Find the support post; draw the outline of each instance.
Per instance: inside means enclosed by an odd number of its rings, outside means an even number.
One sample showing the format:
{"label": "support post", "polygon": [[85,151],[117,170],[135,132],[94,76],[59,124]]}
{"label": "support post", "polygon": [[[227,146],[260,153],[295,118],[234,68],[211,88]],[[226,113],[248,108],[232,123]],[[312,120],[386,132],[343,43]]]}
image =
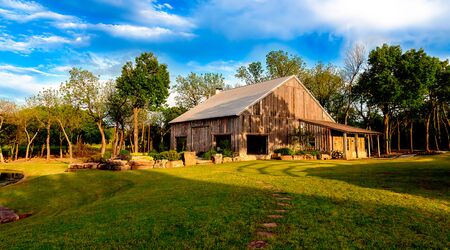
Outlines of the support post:
{"label": "support post", "polygon": [[329,152],[330,156],[331,156],[333,149],[333,142],[331,133],[331,129],[328,129],[328,136]]}
{"label": "support post", "polygon": [[343,151],[344,155],[344,159],[348,160],[346,159],[348,159],[347,156],[347,142],[348,144],[347,139],[347,133],[343,133],[343,145],[344,149]]}
{"label": "support post", "polygon": [[378,152],[377,153],[378,157],[382,156],[380,154],[380,144],[379,135],[377,135],[377,142]]}
{"label": "support post", "polygon": [[371,144],[370,146],[371,140],[371,136],[370,133],[367,137],[368,142],[367,140],[368,150],[368,158],[372,157],[371,156]]}
{"label": "support post", "polygon": [[358,149],[359,151],[359,141],[358,134],[355,134],[355,144],[356,158],[359,158],[359,154]]}

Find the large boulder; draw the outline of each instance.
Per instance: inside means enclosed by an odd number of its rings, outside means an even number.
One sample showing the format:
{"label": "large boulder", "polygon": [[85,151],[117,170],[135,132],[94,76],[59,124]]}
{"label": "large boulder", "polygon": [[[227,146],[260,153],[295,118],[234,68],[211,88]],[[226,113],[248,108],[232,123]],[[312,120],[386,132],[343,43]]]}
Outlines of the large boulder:
{"label": "large boulder", "polygon": [[131,168],[127,161],[121,160],[109,160],[104,163],[100,164],[98,168],[102,170],[108,170],[117,171],[130,170]]}
{"label": "large boulder", "polygon": [[153,161],[144,160],[146,161],[138,161],[132,160],[134,161],[130,161],[129,164],[130,165],[132,170],[147,169],[153,168],[155,163],[155,161],[151,160]]}
{"label": "large boulder", "polygon": [[154,168],[166,168],[166,167],[168,160],[156,160],[154,166]]}
{"label": "large boulder", "polygon": [[317,158],[317,156],[316,155],[306,154],[305,155],[305,159],[308,160],[316,160]]}
{"label": "large boulder", "polygon": [[11,222],[19,220],[19,216],[12,210],[8,208],[4,207],[0,207],[0,224],[5,223]]}
{"label": "large boulder", "polygon": [[305,156],[303,155],[294,155],[293,158],[295,160],[304,160],[305,158]]}
{"label": "large boulder", "polygon": [[84,169],[97,169],[99,167],[99,163],[93,162],[88,162],[86,163],[75,163],[69,164],[68,170],[71,171],[79,170]]}
{"label": "large boulder", "polygon": [[229,157],[224,157],[222,161],[224,163],[233,162],[233,158]]}
{"label": "large boulder", "polygon": [[222,154],[215,154],[212,156],[212,160],[214,164],[221,164],[223,160],[222,159]]}
{"label": "large boulder", "polygon": [[175,161],[168,161],[166,165],[166,168],[174,168],[183,167],[184,165],[182,160],[179,160]]}
{"label": "large boulder", "polygon": [[280,155],[280,160],[293,160],[293,156],[289,155],[282,155],[281,157]]}
{"label": "large boulder", "polygon": [[185,152],[183,153],[184,165],[187,166],[192,166],[197,164],[196,153],[194,152]]}
{"label": "large boulder", "polygon": [[327,160],[331,159],[331,156],[328,154],[320,154],[320,159],[323,160]]}

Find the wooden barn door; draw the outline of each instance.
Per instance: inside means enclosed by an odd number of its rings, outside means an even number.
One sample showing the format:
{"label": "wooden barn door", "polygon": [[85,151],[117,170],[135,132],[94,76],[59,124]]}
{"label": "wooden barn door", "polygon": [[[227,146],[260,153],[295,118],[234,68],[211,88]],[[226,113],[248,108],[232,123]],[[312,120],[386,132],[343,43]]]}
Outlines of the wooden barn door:
{"label": "wooden barn door", "polygon": [[196,152],[205,152],[209,150],[211,146],[211,140],[209,130],[208,132],[209,127],[195,127],[193,128],[192,129],[192,150]]}

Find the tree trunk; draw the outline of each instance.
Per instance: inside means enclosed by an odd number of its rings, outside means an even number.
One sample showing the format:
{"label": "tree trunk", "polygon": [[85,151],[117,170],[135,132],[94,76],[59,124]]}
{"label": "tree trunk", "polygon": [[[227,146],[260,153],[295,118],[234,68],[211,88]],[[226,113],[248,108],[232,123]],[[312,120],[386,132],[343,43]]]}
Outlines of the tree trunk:
{"label": "tree trunk", "polygon": [[132,139],[131,133],[130,135],[129,133],[129,138],[132,152],[136,152],[135,149],[135,145]]}
{"label": "tree trunk", "polygon": [[147,144],[148,144],[147,148],[147,152],[150,152],[152,150],[151,135],[151,125],[149,125],[148,128],[148,137]]}
{"label": "tree trunk", "polygon": [[[64,135],[68,144],[69,158],[71,162],[73,156],[72,145],[71,141],[68,136],[62,123],[59,119],[57,120]],[[78,138],[77,136],[77,140],[78,142]]]}
{"label": "tree trunk", "polygon": [[114,128],[114,136],[113,149],[113,153],[112,151],[113,156],[117,156],[117,151],[119,150],[117,150],[119,138],[119,131],[118,124],[116,124],[116,126]]}
{"label": "tree trunk", "polygon": [[0,164],[4,163],[4,159],[2,151],[2,145],[0,145]]}
{"label": "tree trunk", "polygon": [[400,152],[401,150],[401,136],[400,123],[397,119],[397,151]]}
{"label": "tree trunk", "polygon": [[99,120],[97,123],[98,128],[101,135],[102,146],[101,147],[101,156],[103,156],[106,150],[106,142],[104,130],[102,123],[102,120]]}
{"label": "tree trunk", "polygon": [[119,152],[116,153],[119,153],[120,151],[121,150],[122,150],[124,143],[124,131],[125,130],[121,129],[120,134],[119,149]]}
{"label": "tree trunk", "polygon": [[435,145],[436,150],[438,151],[440,150],[438,136],[439,131],[436,125],[437,121],[437,113],[438,107],[434,110],[433,117],[433,128],[434,134],[433,132],[434,137]]}
{"label": "tree trunk", "polygon": [[17,143],[16,147],[15,156],[15,160],[18,160],[18,153],[19,147],[19,143]]}
{"label": "tree trunk", "polygon": [[46,145],[47,149],[46,152],[47,150],[46,154],[47,152],[46,159],[47,161],[50,160],[50,155],[51,151],[50,146],[50,136],[51,124],[49,124],[51,123],[47,124],[47,132]]}
{"label": "tree trunk", "polygon": [[60,160],[64,159],[63,158],[63,151],[62,147],[63,145],[63,141],[61,137],[61,134],[60,137],[60,143],[59,148],[60,156]]}
{"label": "tree trunk", "polygon": [[145,142],[145,122],[142,123],[141,138],[142,148],[142,152],[145,152],[146,143]]}
{"label": "tree trunk", "polygon": [[409,132],[410,146],[410,151],[412,154],[414,149],[413,146],[413,121],[411,120]]}
{"label": "tree trunk", "polygon": [[426,152],[429,152],[430,151],[429,144],[429,129],[430,125],[431,113],[428,113],[426,117],[425,123],[426,137],[425,144],[425,148]]}
{"label": "tree trunk", "polygon": [[389,116],[387,112],[384,113],[384,118],[383,122],[384,126],[384,149],[386,154],[388,154],[390,153],[389,148],[390,143],[389,142]]}
{"label": "tree trunk", "polygon": [[134,109],[133,107],[133,115],[134,131],[133,129],[134,137],[134,143],[133,152],[136,153],[138,152],[138,131],[138,120],[139,108],[135,107]]}
{"label": "tree trunk", "polygon": [[41,149],[40,156],[38,157],[43,158],[44,152],[44,151],[46,148],[45,144],[42,144]]}

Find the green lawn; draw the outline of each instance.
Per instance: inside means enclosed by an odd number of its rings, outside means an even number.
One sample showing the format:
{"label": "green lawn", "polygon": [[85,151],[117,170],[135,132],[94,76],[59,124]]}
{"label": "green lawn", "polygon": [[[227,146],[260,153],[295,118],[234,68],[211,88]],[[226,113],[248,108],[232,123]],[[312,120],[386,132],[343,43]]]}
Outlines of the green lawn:
{"label": "green lawn", "polygon": [[[261,223],[274,221],[280,224],[273,231],[277,237],[268,240],[270,248],[278,249],[299,248],[450,248],[450,154],[435,156],[388,160],[340,161],[261,161],[234,163],[212,166],[200,166],[175,169],[159,169],[119,172],[91,170],[68,173],[64,172],[67,164],[55,162],[47,164],[43,161],[2,165],[0,168],[24,170],[28,176],[25,182],[0,189],[0,205],[15,209],[22,213],[32,212],[33,216],[14,223],[0,225],[0,249],[21,248],[134,248],[159,249],[163,248],[182,249],[210,248],[221,249],[245,249],[249,242],[258,238],[255,233],[261,229]],[[277,207],[269,185],[288,193],[293,199],[285,217],[280,219],[266,219]]]}

